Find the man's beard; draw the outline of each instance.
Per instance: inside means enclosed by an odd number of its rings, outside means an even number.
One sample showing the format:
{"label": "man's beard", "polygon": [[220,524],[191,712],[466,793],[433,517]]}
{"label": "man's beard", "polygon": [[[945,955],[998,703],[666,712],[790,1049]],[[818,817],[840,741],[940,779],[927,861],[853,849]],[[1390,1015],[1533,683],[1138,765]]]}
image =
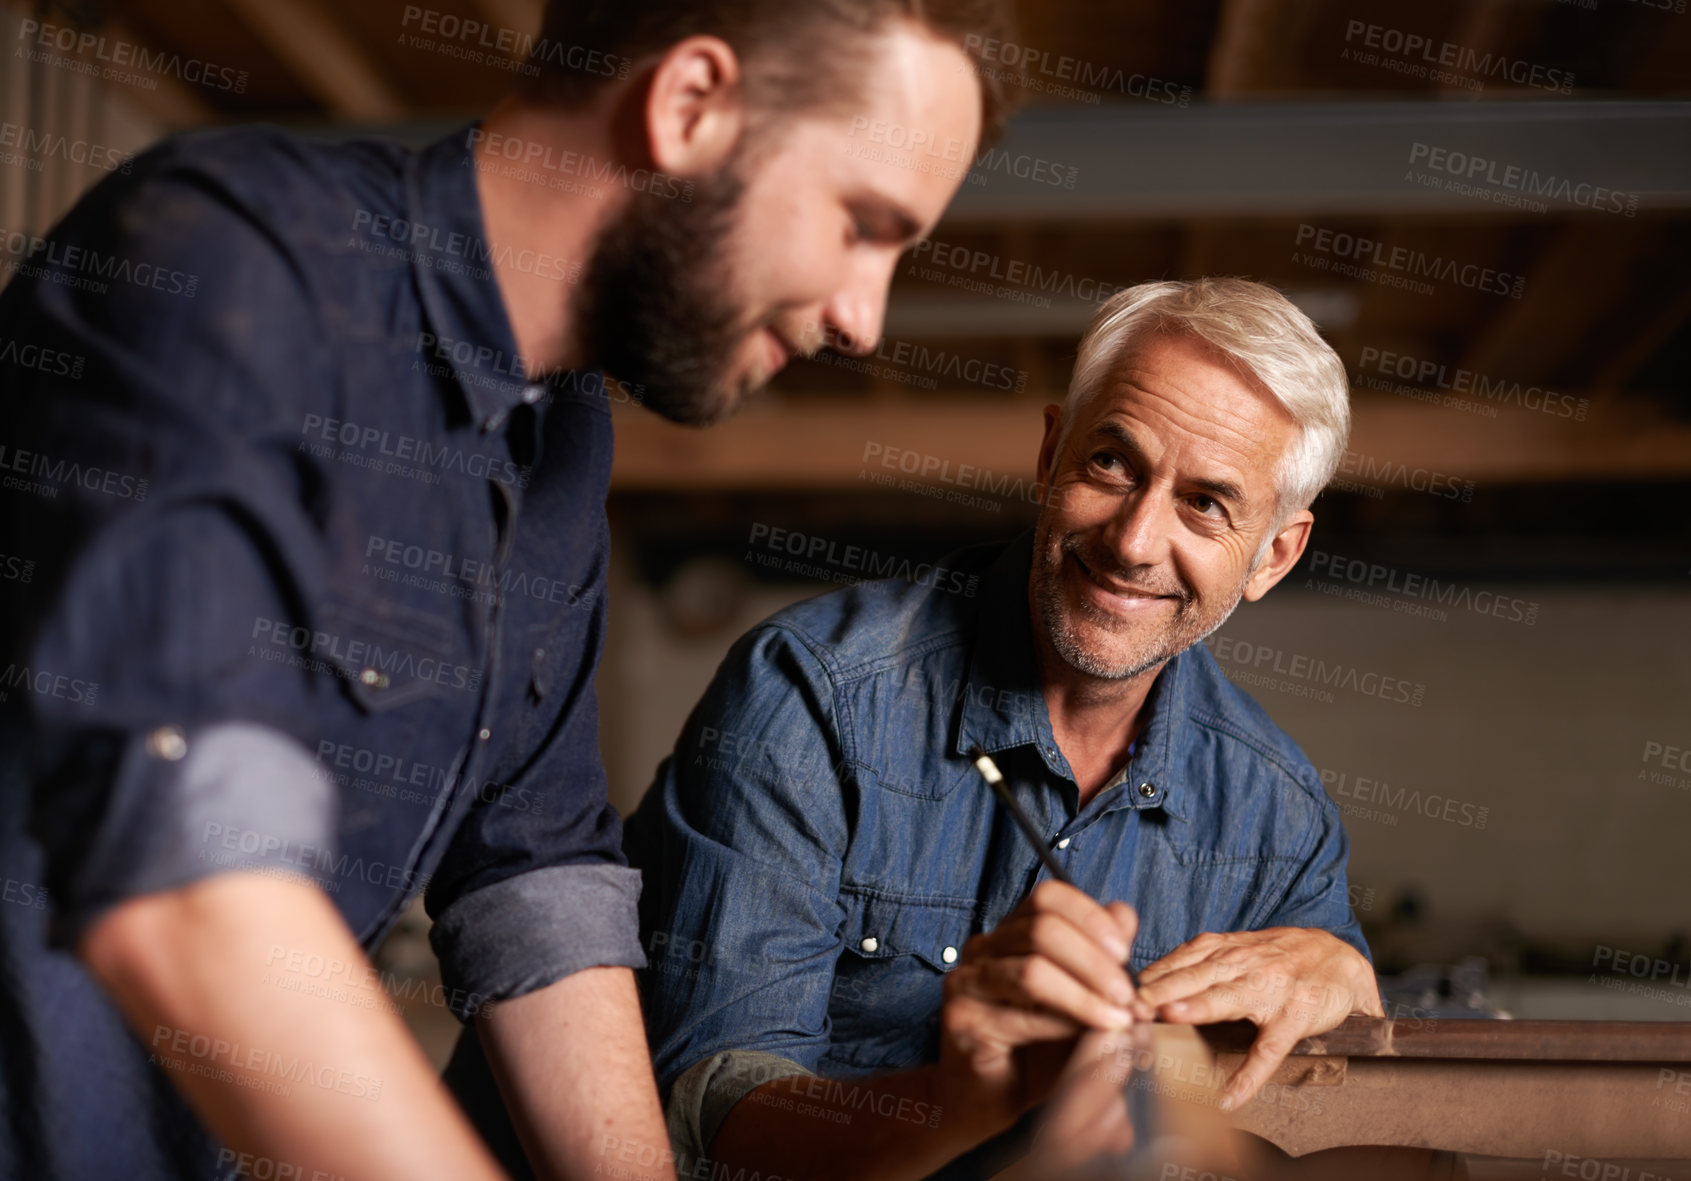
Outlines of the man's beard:
{"label": "man's beard", "polygon": [[740,395],[727,384],[734,357],[751,331],[732,300],[727,244],[745,185],[736,163],[732,161],[718,173],[696,184],[690,202],[648,191],[635,193],[628,205],[599,238],[582,280],[581,339],[587,361],[627,386],[640,389],[643,405],[680,424],[706,426],[727,416],[737,407]]}
{"label": "man's beard", "polygon": [[[1214,607],[1204,611],[1190,588],[1148,567],[1122,568],[1106,556],[1086,552],[1080,534],[1062,536],[1056,555],[1050,554],[1050,532],[1042,527],[1036,534],[1032,583],[1034,601],[1047,636],[1059,657],[1074,670],[1093,678],[1112,681],[1127,680],[1151,671],[1205,638],[1223,624],[1242,599],[1244,584]],[[1063,567],[1069,554],[1078,555],[1089,569],[1106,582],[1129,586],[1148,593],[1175,596],[1173,617],[1166,626],[1127,622],[1084,601],[1075,606],[1078,618],[1069,616]],[[1087,623],[1116,636],[1132,634],[1133,642],[1125,648],[1086,642],[1081,625]]]}

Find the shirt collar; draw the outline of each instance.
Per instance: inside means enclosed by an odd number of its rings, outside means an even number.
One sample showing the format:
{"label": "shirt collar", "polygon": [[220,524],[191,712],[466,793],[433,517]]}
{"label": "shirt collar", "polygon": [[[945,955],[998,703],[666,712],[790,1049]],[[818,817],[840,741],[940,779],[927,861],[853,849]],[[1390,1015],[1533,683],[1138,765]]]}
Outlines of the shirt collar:
{"label": "shirt collar", "polygon": [[[964,695],[955,751],[963,755],[976,746],[988,754],[1023,745],[1034,745],[1053,774],[1072,779],[1072,771],[1055,744],[1039,673],[1028,600],[1033,543],[1031,530],[1012,541],[982,579],[980,612]],[[1190,677],[1184,656],[1176,656],[1160,672],[1146,701],[1146,720],[1126,767],[1129,797],[1121,802],[1137,808],[1162,807],[1172,817],[1184,819],[1176,757],[1188,711],[1183,707]]]}
{"label": "shirt collar", "polygon": [[483,220],[470,133],[478,124],[472,122],[425,147],[410,159],[405,175],[411,265],[428,324],[437,339],[424,356],[425,363],[450,363],[473,418],[486,429],[498,428],[516,405],[536,400],[538,388],[532,393],[497,282]]}

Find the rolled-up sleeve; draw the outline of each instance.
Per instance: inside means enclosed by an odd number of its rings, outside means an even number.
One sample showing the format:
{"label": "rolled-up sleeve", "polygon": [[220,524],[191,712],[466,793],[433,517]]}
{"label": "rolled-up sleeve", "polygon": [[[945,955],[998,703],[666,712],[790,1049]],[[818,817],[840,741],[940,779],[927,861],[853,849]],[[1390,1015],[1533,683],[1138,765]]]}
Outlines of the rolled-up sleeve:
{"label": "rolled-up sleeve", "polygon": [[466,1021],[482,1003],[519,997],[586,968],[606,966],[637,968],[645,964],[637,935],[637,908],[641,875],[627,866],[594,864],[558,866],[529,871],[463,895],[442,912],[429,932],[456,1015]]}
{"label": "rolled-up sleeve", "polygon": [[215,872],[249,871],[316,881],[310,869],[319,851],[333,848],[334,791],[301,744],[274,728],[240,720],[183,727],[160,725],[138,741],[122,742],[102,814],[93,829],[94,838],[64,892],[68,903],[55,918],[55,942],[74,944],[95,916],[122,900],[186,885]]}
{"label": "rolled-up sleeve", "polygon": [[507,784],[478,801],[458,828],[427,890],[426,903],[434,922],[430,935],[455,1014],[464,1021],[488,1001],[513,999],[589,967],[641,967],[645,962],[639,941],[637,909],[642,877],[627,865],[621,847],[621,820],[608,801],[606,778],[598,750],[598,714],[594,684],[605,628],[604,582],[609,530],[601,527],[579,605],[562,612],[560,629],[547,641],[553,663],[536,673],[546,692],[509,724],[536,730],[533,753]]}
{"label": "rolled-up sleeve", "polygon": [[678,1161],[706,1160],[716,1136],[731,1109],[750,1092],[777,1079],[793,1077],[813,1077],[816,1073],[787,1058],[758,1051],[733,1051],[715,1054],[692,1065],[674,1081],[666,1108],[667,1130]]}
{"label": "rolled-up sleeve", "polygon": [[[122,214],[105,213],[95,198],[56,241],[60,258],[73,248],[134,266],[169,259],[193,282],[148,285],[112,280],[104,290],[42,278],[17,279],[4,304],[12,333],[80,358],[74,371],[18,375],[0,432],[8,468],[29,478],[7,481],[9,550],[39,558],[33,580],[2,613],[9,706],[22,709],[31,743],[29,829],[44,851],[55,908],[51,938],[72,945],[102,911],[123,900],[233,869],[295,874],[334,839],[335,797],[308,751],[313,695],[324,691],[302,668],[253,656],[255,627],[302,625],[324,566],[321,536],[302,502],[285,441],[299,383],[319,384],[312,357],[299,346],[318,334],[311,301],[294,266],[226,195],[166,169],[129,195]],[[274,312],[264,324],[232,313],[221,293],[235,289]]]}
{"label": "rolled-up sleeve", "polygon": [[848,833],[832,684],[823,664],[800,637],[781,627],[755,629],[735,646],[689,721],[656,784],[631,822],[630,851],[648,875],[642,927],[651,963],[642,979],[655,1062],[677,1150],[704,1154],[732,1105],[763,1084],[788,1075],[815,1073],[830,1044],[829,1004],[845,919],[838,891]]}

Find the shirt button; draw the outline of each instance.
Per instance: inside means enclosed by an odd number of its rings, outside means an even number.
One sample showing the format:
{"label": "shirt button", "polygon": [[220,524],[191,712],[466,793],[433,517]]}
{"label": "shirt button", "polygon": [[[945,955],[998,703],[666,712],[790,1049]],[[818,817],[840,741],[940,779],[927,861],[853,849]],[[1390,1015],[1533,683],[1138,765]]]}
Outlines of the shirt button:
{"label": "shirt button", "polygon": [[379,689],[385,689],[391,683],[388,675],[374,668],[364,668],[360,674],[360,680],[362,684]]}
{"label": "shirt button", "polygon": [[483,742],[490,740],[491,736],[491,730],[484,727],[478,731],[478,739]]}
{"label": "shirt button", "polygon": [[1068,848],[1071,842],[1071,838],[1066,838],[1066,837],[1056,842],[1055,847],[1059,850],[1064,850]]}
{"label": "shirt button", "polygon": [[533,660],[538,661],[542,660],[545,654],[545,649],[542,647],[537,647],[534,651],[533,656]]}
{"label": "shirt button", "polygon": [[538,384],[532,384],[525,387],[522,396],[524,403],[532,405],[540,400],[544,396],[545,386]]}
{"label": "shirt button", "polygon": [[1144,782],[1139,785],[1138,790],[1140,795],[1147,799],[1153,797],[1156,793],[1156,788],[1151,782]]}
{"label": "shirt button", "polygon": [[958,957],[958,953],[956,948],[952,946],[946,946],[941,953],[941,958],[944,963],[949,964],[955,963]]}
{"label": "shirt button", "polygon": [[181,729],[173,725],[166,725],[153,730],[146,738],[146,751],[153,756],[170,761],[177,761],[183,758],[187,752],[187,745],[185,737]]}
{"label": "shirt button", "polygon": [[878,938],[869,936],[862,939],[860,943],[860,949],[866,953],[872,953],[878,950],[879,946]]}

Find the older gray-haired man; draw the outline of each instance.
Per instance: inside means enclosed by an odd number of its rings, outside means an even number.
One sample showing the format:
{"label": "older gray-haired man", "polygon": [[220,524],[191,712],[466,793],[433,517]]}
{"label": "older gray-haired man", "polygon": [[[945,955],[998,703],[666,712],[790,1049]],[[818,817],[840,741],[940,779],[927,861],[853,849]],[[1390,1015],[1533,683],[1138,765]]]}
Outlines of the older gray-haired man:
{"label": "older gray-haired man", "polygon": [[[952,556],[945,566],[980,578],[978,595],[896,581],[867,583],[782,610],[732,649],[627,831],[626,852],[647,873],[641,918],[655,962],[643,981],[650,1030],[677,1151],[788,1178],[971,1176],[993,1171],[1015,1144],[1001,1135],[1047,1095],[1055,1068],[1078,1035],[1152,1017],[1187,1023],[1251,1017],[1261,1028],[1252,1054],[1227,1087],[1229,1103],[1253,1096],[1297,1039],[1381,1006],[1364,943],[1348,905],[1345,831],[1309,760],[1198,644],[1245,599],[1258,600],[1296,564],[1314,521],[1308,505],[1336,468],[1349,430],[1345,371],[1306,317],[1274,289],[1239,279],[1209,279],[1135,286],[1103,307],[1083,341],[1067,403],[1047,408],[1037,474],[1048,491],[1033,535]],[[1055,881],[981,784],[967,754],[976,745],[993,754],[1077,889]]]}

